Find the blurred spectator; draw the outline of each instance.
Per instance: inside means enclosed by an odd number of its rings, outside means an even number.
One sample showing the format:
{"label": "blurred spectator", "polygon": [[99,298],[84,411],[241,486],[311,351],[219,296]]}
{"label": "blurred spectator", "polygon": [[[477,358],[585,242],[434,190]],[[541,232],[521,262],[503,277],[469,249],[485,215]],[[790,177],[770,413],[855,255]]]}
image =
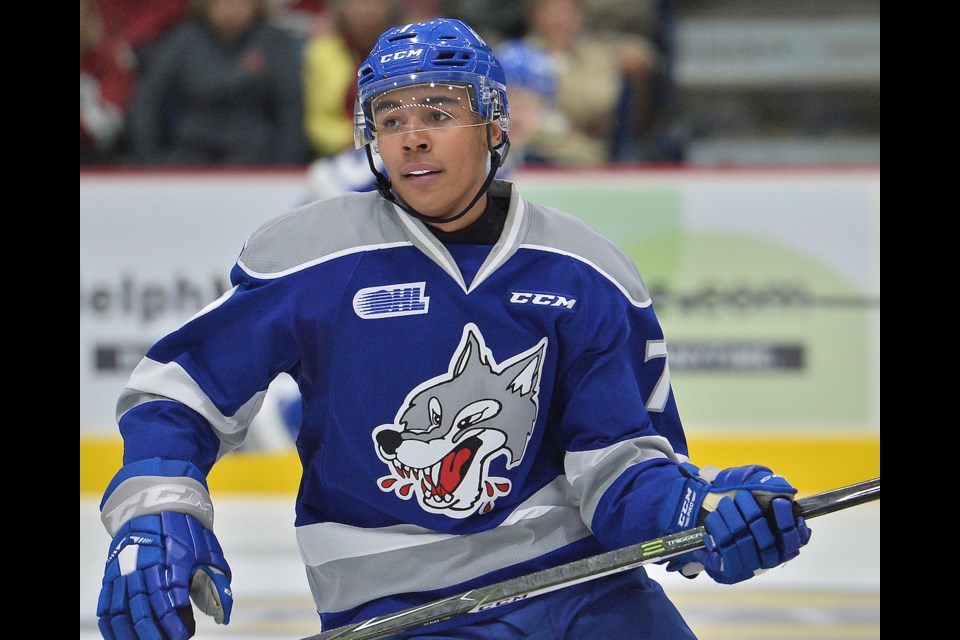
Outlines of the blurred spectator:
{"label": "blurred spectator", "polygon": [[398,18],[395,0],[332,0],[329,4],[333,20],[333,28],[330,32],[315,35],[308,41],[304,55],[304,83],[306,107],[305,129],[314,157],[330,156],[353,146],[353,116],[358,66],[385,30],[395,25]]}
{"label": "blurred spectator", "polygon": [[526,33],[528,20],[527,16],[532,0],[443,0],[444,7],[448,16],[463,20],[472,26],[490,44],[523,37]]}
{"label": "blurred spectator", "polygon": [[510,112],[509,138],[512,145],[506,160],[507,169],[532,163],[542,163],[544,159],[538,149],[538,140],[549,135],[551,124],[557,117],[555,104],[556,90],[556,76],[550,57],[543,51],[519,40],[515,39],[503,42],[495,48],[495,53],[503,66],[507,82],[507,89]]}
{"label": "blurred spectator", "polygon": [[190,0],[93,0],[100,14],[103,29],[105,45],[119,52],[123,51],[123,56],[132,56],[139,73],[147,65],[153,48],[162,36],[184,19]]}
{"label": "blurred spectator", "polygon": [[328,6],[328,0],[270,0],[270,23],[287,30],[302,47],[310,37],[329,29],[330,22]]}
{"label": "blurred spectator", "polygon": [[101,15],[95,0],[80,0],[80,166],[110,164],[116,161],[127,110],[133,89],[135,60],[129,47],[116,47],[106,39]]}
{"label": "blurred spectator", "polygon": [[303,95],[300,55],[292,36],[268,22],[266,0],[194,0],[189,19],[174,29],[159,43],[144,74],[139,77],[129,115],[130,139],[136,162],[149,165],[296,165],[305,163],[308,157],[303,130]]}
{"label": "blurred spectator", "polygon": [[653,44],[641,36],[627,33],[591,32],[586,29],[583,0],[533,0],[528,18],[528,31],[524,41],[546,51],[551,57],[557,77],[557,107],[567,120],[559,123],[551,135],[537,143],[547,162],[578,165],[607,163],[616,159],[612,153],[616,137],[627,131],[633,136],[642,128],[652,98],[650,92],[658,64],[658,54]]}
{"label": "blurred spectator", "polygon": [[414,23],[425,22],[440,17],[446,17],[446,4],[448,3],[443,0],[397,0],[398,7],[400,11],[400,19],[397,24],[408,23]]}
{"label": "blurred spectator", "polygon": [[677,0],[583,0],[587,29],[596,33],[614,33],[640,35],[655,47],[658,63],[650,77],[644,82],[636,84],[625,83],[618,104],[618,120],[623,124],[621,133],[613,138],[612,157],[614,161],[637,162],[680,162],[683,155],[683,124],[676,119],[678,114],[676,88],[674,84],[675,24]]}
{"label": "blurred spectator", "polygon": [[587,29],[596,32],[626,32],[640,35],[656,42],[662,25],[666,5],[671,4],[676,0],[583,0],[583,5]]}

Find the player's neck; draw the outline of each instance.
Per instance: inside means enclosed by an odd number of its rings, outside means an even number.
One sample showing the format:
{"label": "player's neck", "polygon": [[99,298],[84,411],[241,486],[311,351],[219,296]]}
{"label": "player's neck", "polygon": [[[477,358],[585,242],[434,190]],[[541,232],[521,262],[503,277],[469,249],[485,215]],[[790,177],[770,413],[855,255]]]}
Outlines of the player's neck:
{"label": "player's neck", "polygon": [[443,229],[441,225],[427,225],[431,232],[444,244],[461,244],[492,245],[496,243],[500,236],[504,226],[509,206],[509,196],[504,197],[489,193],[485,197],[485,206],[477,217],[468,225],[456,230]]}

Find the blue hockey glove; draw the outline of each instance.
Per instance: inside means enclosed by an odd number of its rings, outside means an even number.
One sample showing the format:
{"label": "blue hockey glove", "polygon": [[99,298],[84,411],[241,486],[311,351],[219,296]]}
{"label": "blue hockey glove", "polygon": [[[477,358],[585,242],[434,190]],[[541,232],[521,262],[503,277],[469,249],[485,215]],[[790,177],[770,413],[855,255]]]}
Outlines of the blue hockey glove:
{"label": "blue hockey glove", "polygon": [[678,571],[690,578],[704,570],[717,582],[725,584],[738,583],[798,556],[801,547],[808,543],[811,533],[803,518],[793,513],[793,500],[796,490],[786,479],[757,464],[721,470],[709,481],[694,465],[684,464],[680,467],[685,477],[674,482],[660,515],[660,530],[666,534],[702,525],[708,533],[704,549],[677,556],[667,564],[668,571]]}
{"label": "blue hockey glove", "polygon": [[190,600],[204,613],[213,617],[217,623],[228,624],[232,607],[231,572],[217,538],[192,515],[172,511],[134,517],[122,525],[113,540],[107,562],[97,609],[101,633],[106,640],[186,640],[195,634],[195,622]]}

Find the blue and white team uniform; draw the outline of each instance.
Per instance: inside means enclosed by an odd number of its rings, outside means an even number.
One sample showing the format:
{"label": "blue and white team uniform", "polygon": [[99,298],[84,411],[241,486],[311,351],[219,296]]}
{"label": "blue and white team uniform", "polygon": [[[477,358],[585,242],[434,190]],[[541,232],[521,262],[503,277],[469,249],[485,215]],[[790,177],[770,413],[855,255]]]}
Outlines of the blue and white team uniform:
{"label": "blue and white team uniform", "polygon": [[[349,194],[304,206],[265,225],[250,237],[231,273],[233,288],[188,323],[156,344],[133,373],[119,403],[126,464],[145,456],[188,461],[205,476],[219,457],[240,445],[269,383],[282,371],[291,374],[301,391],[303,420],[296,445],[304,468],[296,506],[297,536],[324,629],[338,626],[657,536],[655,509],[687,451],[668,376],[664,338],[642,279],[631,261],[613,243],[570,216],[527,201],[509,183],[496,181],[490,193],[509,195],[509,211],[497,245],[442,245],[423,224],[373,192]],[[616,610],[616,628],[677,627],[673,606],[639,568],[629,574],[569,588],[543,597],[543,602],[599,597],[603,611]],[[127,495],[122,484],[114,489],[104,513]],[[622,596],[635,601],[633,607],[611,606]],[[657,609],[656,615],[637,615],[645,606]],[[506,607],[492,609],[489,616],[505,616]]]}

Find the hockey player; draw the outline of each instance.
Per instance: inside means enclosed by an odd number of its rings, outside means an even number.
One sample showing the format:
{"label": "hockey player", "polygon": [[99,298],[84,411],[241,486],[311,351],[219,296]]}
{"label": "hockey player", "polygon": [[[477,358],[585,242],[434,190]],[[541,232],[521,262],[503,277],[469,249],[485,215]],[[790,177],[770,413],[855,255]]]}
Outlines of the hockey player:
{"label": "hockey player", "polygon": [[[387,30],[359,70],[357,143],[377,147],[387,172],[376,171],[377,191],[347,194],[304,206],[271,221],[251,235],[231,272],[234,289],[149,349],[118,400],[119,426],[125,442],[124,465],[109,484],[101,505],[102,519],[112,537],[97,614],[105,638],[189,638],[194,632],[193,604],[219,622],[228,623],[232,607],[231,572],[215,534],[206,476],[217,460],[242,442],[270,380],[285,371],[300,385],[303,418],[296,445],[304,468],[296,505],[296,533],[323,630],[333,628],[701,524],[708,530],[707,548],[674,558],[667,567],[691,576],[702,570],[721,583],[737,583],[794,558],[811,533],[791,509],[795,488],[762,465],[701,474],[691,463],[670,381],[663,333],[639,273],[617,246],[565,213],[525,200],[512,184],[494,178],[509,149],[509,112],[502,69],[488,46],[469,26],[457,20],[441,19]],[[659,585],[639,568],[404,634],[432,638],[694,638],[693,634]]]}

